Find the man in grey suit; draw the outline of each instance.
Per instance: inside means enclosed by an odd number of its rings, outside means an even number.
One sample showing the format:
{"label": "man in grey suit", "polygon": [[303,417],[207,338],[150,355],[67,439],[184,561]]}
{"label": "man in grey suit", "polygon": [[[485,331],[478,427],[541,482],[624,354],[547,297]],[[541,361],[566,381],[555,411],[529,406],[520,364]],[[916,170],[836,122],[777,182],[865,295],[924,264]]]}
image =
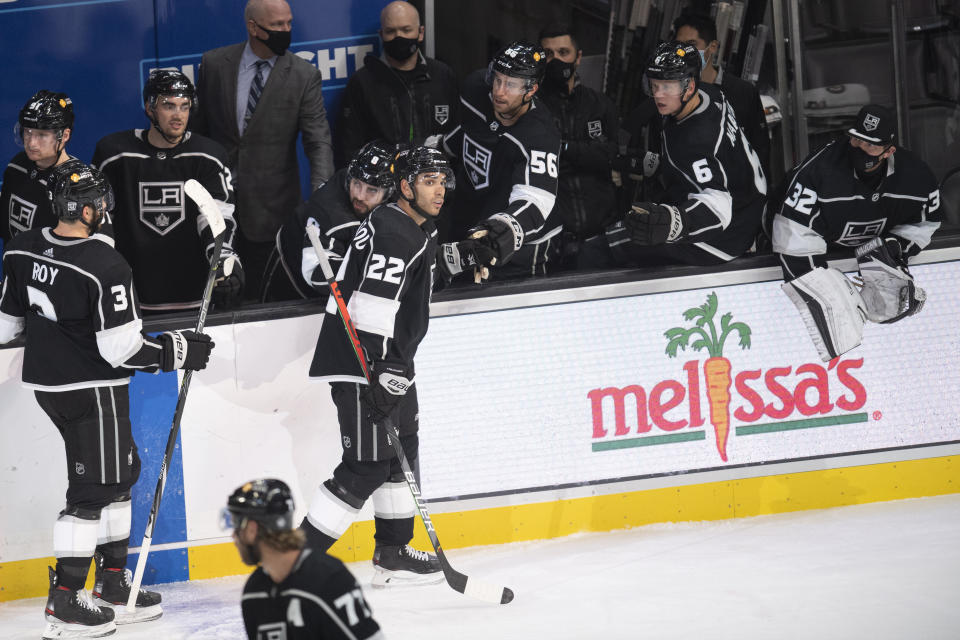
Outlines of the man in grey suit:
{"label": "man in grey suit", "polygon": [[197,80],[199,111],[194,130],[224,145],[235,182],[236,212],[240,234],[237,248],[246,272],[246,300],[256,299],[265,264],[275,242],[275,236],[286,217],[301,201],[296,145],[298,134],[302,134],[302,144],[310,165],[312,189],[321,186],[334,172],[331,138],[321,91],[322,78],[318,69],[296,55],[285,53],[291,42],[292,12],[286,0],[248,0],[244,12],[248,41],[208,51],[203,56]]}

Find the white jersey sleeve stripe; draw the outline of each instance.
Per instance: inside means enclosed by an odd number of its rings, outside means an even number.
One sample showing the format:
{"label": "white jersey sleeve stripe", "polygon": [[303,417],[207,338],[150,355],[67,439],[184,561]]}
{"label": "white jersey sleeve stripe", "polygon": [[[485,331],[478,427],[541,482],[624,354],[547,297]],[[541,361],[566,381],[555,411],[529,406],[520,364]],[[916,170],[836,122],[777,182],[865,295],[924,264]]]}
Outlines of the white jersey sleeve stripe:
{"label": "white jersey sleeve stripe", "polygon": [[[718,218],[720,226],[725,229],[728,227],[732,219],[732,208],[733,202],[731,194],[727,191],[722,191],[709,188],[698,193],[690,194],[690,198],[699,204],[707,207]],[[686,211],[691,211],[694,207],[692,207]],[[712,226],[709,228],[716,228]]]}
{"label": "white jersey sleeve stripe", "polygon": [[934,233],[940,226],[941,222],[930,221],[918,222],[920,223],[898,225],[889,230],[891,233],[906,239],[917,245],[922,249],[928,246]]}
{"label": "white jersey sleeve stripe", "polygon": [[16,317],[0,312],[0,344],[4,344],[14,339],[23,331],[25,322],[23,317]]}
{"label": "white jersey sleeve stripe", "polygon": [[356,329],[388,338],[393,338],[396,316],[400,308],[399,301],[370,294],[360,291],[355,291],[351,296],[347,307]]}
{"label": "white jersey sleeve stripe", "polygon": [[97,331],[97,348],[100,352],[100,356],[109,363],[111,367],[118,367],[125,362],[131,356],[139,351],[143,346],[143,321],[138,318],[114,328]]}
{"label": "white jersey sleeve stripe", "polygon": [[802,225],[778,213],[773,219],[772,247],[774,252],[794,256],[807,256],[824,254],[827,250],[827,244],[823,237],[811,228]]}
{"label": "white jersey sleeve stripe", "polygon": [[102,161],[99,167],[96,168],[101,171],[102,171],[105,166],[114,161],[121,158],[126,157],[145,159],[149,159],[149,156],[144,154],[128,152],[121,152]]}
{"label": "white jersey sleeve stripe", "polygon": [[[513,185],[509,198],[509,203],[524,200],[533,204],[540,212],[542,217],[545,221],[553,209],[556,198],[555,194],[540,188],[528,184],[526,185]],[[515,218],[518,212],[513,214]]]}

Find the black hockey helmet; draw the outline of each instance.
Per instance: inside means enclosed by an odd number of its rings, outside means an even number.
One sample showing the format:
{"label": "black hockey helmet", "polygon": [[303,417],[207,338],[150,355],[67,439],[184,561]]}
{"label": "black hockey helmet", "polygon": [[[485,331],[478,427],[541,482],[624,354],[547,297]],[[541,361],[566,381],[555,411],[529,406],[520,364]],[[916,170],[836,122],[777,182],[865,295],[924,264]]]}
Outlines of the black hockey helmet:
{"label": "black hockey helmet", "polygon": [[486,76],[487,84],[492,84],[494,73],[498,72],[508,76],[527,80],[527,90],[531,89],[533,84],[541,84],[546,68],[546,54],[544,49],[538,45],[520,41],[515,41],[498,52],[489,63]]}
{"label": "black hockey helmet", "polygon": [[49,192],[54,213],[60,220],[73,221],[81,219],[83,207],[88,205],[103,216],[114,207],[114,197],[112,189],[106,176],[97,169],[78,160],[71,159],[55,168],[48,180],[48,185],[52,185]]}
{"label": "black hockey helmet", "polygon": [[645,76],[650,79],[673,80],[682,80],[691,78],[698,83],[700,78],[701,60],[698,51],[694,45],[677,41],[661,42],[648,61],[645,72]]}
{"label": "black hockey helmet", "polygon": [[196,93],[194,85],[186,75],[179,71],[168,69],[155,69],[151,71],[143,90],[143,99],[145,104],[155,107],[157,99],[161,96],[167,96],[188,98],[192,106],[196,106]]}
{"label": "black hockey helmet", "polygon": [[394,177],[391,171],[391,162],[395,154],[393,146],[382,140],[374,140],[366,144],[355,153],[348,166],[347,171],[348,178],[354,178],[369,185],[381,188],[385,190],[384,200],[389,199],[395,186]]}
{"label": "black hockey helmet", "polygon": [[29,128],[43,130],[61,130],[73,127],[74,117],[72,101],[66,94],[53,92],[46,90],[41,90],[34,95],[22,108],[19,113],[18,122],[20,129]]}
{"label": "black hockey helmet", "polygon": [[426,146],[419,146],[404,150],[397,153],[390,168],[398,192],[400,192],[400,183],[405,180],[412,186],[420,174],[439,172],[445,176],[446,187],[449,191],[455,188],[455,176],[452,168],[444,153],[438,149]]}
{"label": "black hockey helmet", "polygon": [[227,506],[224,510],[224,528],[231,529],[239,528],[245,520],[253,520],[269,531],[285,531],[293,528],[294,502],[291,491],[285,482],[277,479],[267,478],[250,481],[237,488],[228,499]]}

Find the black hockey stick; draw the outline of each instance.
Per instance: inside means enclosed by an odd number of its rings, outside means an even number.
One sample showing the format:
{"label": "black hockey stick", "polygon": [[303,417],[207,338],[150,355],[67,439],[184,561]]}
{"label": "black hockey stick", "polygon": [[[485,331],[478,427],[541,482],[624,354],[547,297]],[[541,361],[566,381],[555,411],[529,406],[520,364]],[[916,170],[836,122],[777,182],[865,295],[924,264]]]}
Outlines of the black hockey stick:
{"label": "black hockey stick", "polygon": [[[512,601],[514,597],[513,591],[507,587],[480,582],[457,571],[451,566],[444,553],[428,511],[423,503],[419,487],[401,444],[398,428],[391,420],[386,420],[384,426],[389,429],[392,435],[391,440],[416,506],[441,566],[448,585],[455,590],[465,595],[494,604],[506,604]],[[307,233],[319,261],[321,269],[333,296],[335,297],[338,309],[368,383],[373,384],[359,340],[338,286],[325,251],[320,241],[318,228],[312,224],[307,226]]]}
{"label": "black hockey stick", "polygon": [[[127,612],[133,613],[143,576],[161,501],[167,478],[167,474],[175,447],[187,395],[189,389],[193,371],[188,369],[184,374],[168,439],[158,478],[152,505],[139,553],[136,569],[126,607]],[[226,226],[221,212],[216,202],[205,188],[197,180],[189,179],[184,184],[184,191],[188,197],[196,203],[201,213],[206,219],[214,239],[214,247],[210,259],[210,267],[205,286],[196,328],[197,333],[202,332],[205,322],[214,285],[221,251],[226,235]]]}

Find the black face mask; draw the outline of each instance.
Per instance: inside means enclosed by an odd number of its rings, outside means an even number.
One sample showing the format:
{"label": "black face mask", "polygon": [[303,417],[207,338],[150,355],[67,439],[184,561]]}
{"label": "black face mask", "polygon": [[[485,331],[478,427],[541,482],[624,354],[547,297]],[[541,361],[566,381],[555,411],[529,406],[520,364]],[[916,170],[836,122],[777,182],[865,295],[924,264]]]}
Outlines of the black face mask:
{"label": "black face mask", "polygon": [[291,44],[291,31],[271,30],[263,27],[255,22],[256,26],[268,34],[268,37],[265,39],[257,37],[258,40],[262,42],[275,54],[279,56],[284,54]]}
{"label": "black face mask", "polygon": [[865,174],[875,175],[874,170],[883,162],[880,158],[886,150],[878,156],[874,156],[867,153],[861,148],[849,146],[848,155],[850,159],[851,163],[855,170],[860,175],[867,175]]}
{"label": "black face mask", "polygon": [[545,75],[545,83],[554,86],[559,86],[566,85],[575,72],[576,64],[565,62],[557,58],[553,58],[546,66]]}
{"label": "black face mask", "polygon": [[397,36],[391,40],[382,42],[386,54],[391,58],[398,61],[404,61],[408,59],[417,52],[417,48],[418,38],[408,38]]}

